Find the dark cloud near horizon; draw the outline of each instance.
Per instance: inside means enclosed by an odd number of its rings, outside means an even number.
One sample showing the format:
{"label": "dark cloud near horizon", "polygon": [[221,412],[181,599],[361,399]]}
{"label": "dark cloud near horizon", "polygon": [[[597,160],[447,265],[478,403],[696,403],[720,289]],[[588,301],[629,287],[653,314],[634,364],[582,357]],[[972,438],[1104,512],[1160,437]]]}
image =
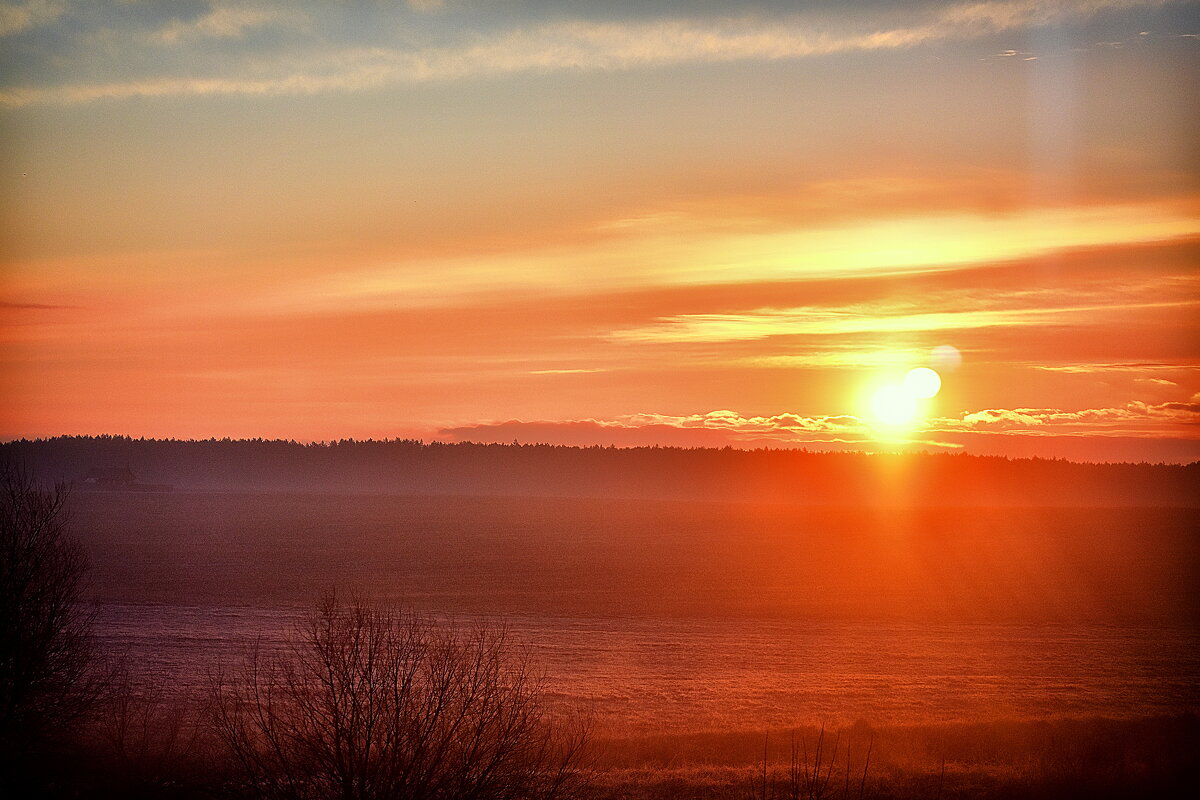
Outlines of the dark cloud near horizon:
{"label": "dark cloud near horizon", "polygon": [[77,306],[40,303],[24,303],[18,302],[0,301],[0,309],[19,310],[67,310],[79,308]]}

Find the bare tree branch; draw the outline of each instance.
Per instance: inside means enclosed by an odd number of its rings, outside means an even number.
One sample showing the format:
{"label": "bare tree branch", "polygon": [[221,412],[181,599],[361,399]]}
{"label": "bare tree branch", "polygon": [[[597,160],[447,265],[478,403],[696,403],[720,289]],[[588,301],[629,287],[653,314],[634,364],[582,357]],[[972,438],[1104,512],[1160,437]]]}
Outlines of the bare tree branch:
{"label": "bare tree branch", "polygon": [[384,608],[355,597],[346,602],[333,592],[325,594],[281,653],[252,649],[235,680],[214,682],[212,723],[234,759],[241,765],[245,790],[263,797],[423,800],[566,800],[578,793],[582,776],[580,761],[587,735],[587,727],[562,725],[546,711],[544,684],[534,673],[527,654],[514,647],[504,626],[438,624],[428,618]]}

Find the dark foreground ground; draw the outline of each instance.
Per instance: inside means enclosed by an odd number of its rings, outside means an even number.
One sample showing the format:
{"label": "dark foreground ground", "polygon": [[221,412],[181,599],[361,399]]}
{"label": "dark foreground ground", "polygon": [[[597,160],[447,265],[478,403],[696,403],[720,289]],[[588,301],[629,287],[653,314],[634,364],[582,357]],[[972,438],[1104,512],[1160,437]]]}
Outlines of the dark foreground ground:
{"label": "dark foreground ground", "polygon": [[[588,798],[636,799],[1193,797],[1200,791],[1200,722],[1197,717],[1200,546],[1194,510],[1173,508],[992,508],[884,509],[585,499],[183,492],[150,494],[114,492],[71,496],[72,528],[92,558],[90,597],[106,607],[109,643],[117,651],[140,637],[135,667],[155,666],[169,649],[185,668],[253,639],[329,585],[350,586],[382,599],[431,612],[506,617],[535,647],[562,702],[586,706],[597,719]],[[229,797],[226,769],[203,730],[202,697],[178,688],[178,671],[147,671],[131,705],[50,766],[66,797]],[[837,683],[870,688],[847,717],[830,711],[829,697],[848,697]],[[727,640],[743,630],[744,656]]]}
{"label": "dark foreground ground", "polygon": [[[862,722],[843,730],[808,728],[754,732],[599,738],[591,743],[581,800],[747,800],[811,798],[874,798],[878,800],[927,800],[933,798],[1037,799],[1070,798],[1194,798],[1200,789],[1200,720],[1194,714],[1169,717],[1123,720],[1103,719],[875,727]],[[234,798],[248,795],[233,788],[229,769],[206,732],[191,728],[200,718],[192,711],[134,704],[119,746],[110,720],[80,746],[68,748],[41,766],[49,778],[39,796],[126,798]]]}
{"label": "dark foreground ground", "polygon": [[1174,717],[1130,720],[1094,719],[875,727],[862,722],[840,731],[806,728],[754,733],[692,735],[597,742],[608,770],[596,776],[592,796],[607,799],[728,798],[1077,798],[1194,797],[1200,786],[1200,721],[1193,714]]}

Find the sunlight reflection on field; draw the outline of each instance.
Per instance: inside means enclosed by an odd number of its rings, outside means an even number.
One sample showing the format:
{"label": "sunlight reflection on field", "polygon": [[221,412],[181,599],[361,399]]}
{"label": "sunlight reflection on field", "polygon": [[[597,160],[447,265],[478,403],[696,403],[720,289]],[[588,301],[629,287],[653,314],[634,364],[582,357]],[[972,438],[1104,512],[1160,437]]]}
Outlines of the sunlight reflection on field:
{"label": "sunlight reflection on field", "polygon": [[[556,701],[593,708],[602,729],[625,732],[741,730],[806,723],[848,724],[862,718],[877,723],[914,723],[1059,716],[1169,714],[1184,708],[1200,691],[1200,650],[1195,632],[1179,628],[1150,631],[1112,626],[826,623],[752,619],[576,618],[516,616],[507,619],[518,640],[531,644],[534,661],[549,676],[551,695]],[[105,644],[119,650],[126,646],[136,671],[148,677],[161,677],[181,695],[203,688],[211,667],[233,664],[256,639],[273,648],[300,616],[297,609],[104,604],[98,620]]]}
{"label": "sunlight reflection on field", "polygon": [[232,663],[256,638],[273,647],[321,588],[335,584],[446,616],[492,615],[507,620],[549,678],[552,698],[593,708],[602,728],[631,732],[759,729],[803,723],[915,723],[1089,715],[1128,716],[1176,713],[1193,707],[1200,692],[1200,631],[1197,627],[1195,537],[1188,511],[1043,509],[868,511],[612,501],[217,495],[76,498],[77,529],[92,554],[101,633],[107,647],[128,652],[135,669],[184,695],[201,687],[213,666]]}

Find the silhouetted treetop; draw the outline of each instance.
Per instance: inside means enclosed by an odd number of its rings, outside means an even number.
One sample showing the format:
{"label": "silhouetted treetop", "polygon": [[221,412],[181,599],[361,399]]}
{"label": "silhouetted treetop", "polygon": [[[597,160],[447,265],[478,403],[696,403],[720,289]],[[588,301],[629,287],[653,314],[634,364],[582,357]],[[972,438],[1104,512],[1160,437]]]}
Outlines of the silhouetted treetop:
{"label": "silhouetted treetop", "polygon": [[81,483],[91,470],[103,467],[129,469],[142,484],[172,484],[179,490],[305,491],[639,498],[832,505],[993,506],[1195,506],[1200,498],[1200,465],[1091,464],[1042,459],[1014,459],[953,453],[895,455],[767,449],[754,450],[659,447],[616,448],[526,444],[424,443],[417,440],[343,440],[310,444],[279,440],[161,440],[111,436],[73,436],[31,441],[21,440],[0,445],[0,453],[29,464],[40,479]]}

